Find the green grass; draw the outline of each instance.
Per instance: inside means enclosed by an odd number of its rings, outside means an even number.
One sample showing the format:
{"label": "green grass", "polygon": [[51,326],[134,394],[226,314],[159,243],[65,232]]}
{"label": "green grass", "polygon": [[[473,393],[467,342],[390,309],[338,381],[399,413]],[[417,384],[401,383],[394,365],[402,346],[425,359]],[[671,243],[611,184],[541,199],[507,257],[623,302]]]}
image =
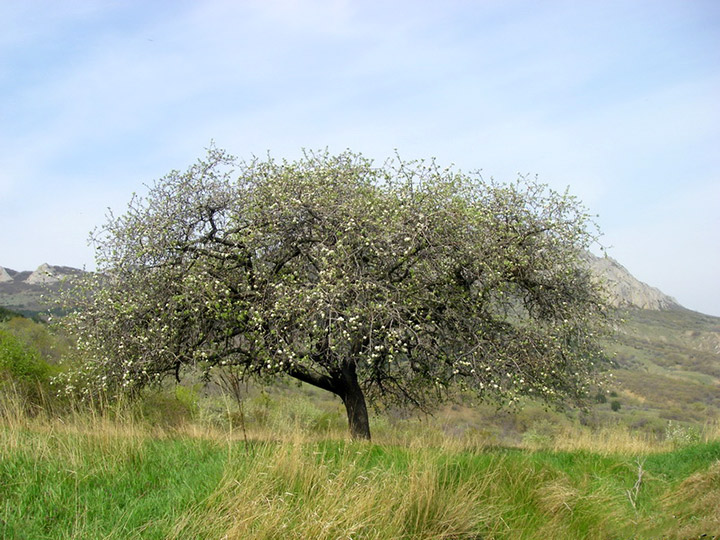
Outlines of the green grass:
{"label": "green grass", "polygon": [[[532,403],[519,412],[498,411],[490,404],[444,406],[434,417],[408,416],[405,411],[390,409],[372,417],[374,444],[349,442],[342,404],[327,393],[281,380],[272,388],[246,388],[242,409],[216,392],[197,386],[149,391],[140,401],[115,409],[104,405],[105,415],[41,392],[34,407],[28,407],[28,394],[17,390],[17,373],[0,387],[0,539],[308,539],[639,539],[688,540],[720,536],[720,431],[716,423],[720,397],[714,377],[718,370],[716,347],[719,319],[680,311],[633,314],[617,372],[616,395],[584,412],[551,413]],[[62,343],[51,338],[45,327],[28,320],[13,319],[0,323],[0,328],[33,347],[50,363],[63,352]],[[609,402],[619,399],[623,408],[612,413]]]}
{"label": "green grass", "polygon": [[400,444],[355,443],[339,438],[318,439],[313,432],[288,429],[272,438],[259,439],[251,432],[246,440],[236,434],[189,425],[160,429],[139,422],[80,416],[65,420],[5,418],[0,431],[0,523],[2,538],[55,539],[191,538],[196,539],[344,538],[401,539],[612,539],[699,538],[701,534],[720,535],[720,514],[714,512],[720,502],[720,441],[709,441],[662,452],[626,451],[619,436],[616,451],[584,449],[561,451],[475,446],[459,440],[438,441],[434,434],[417,431],[413,440]]}
{"label": "green grass", "polygon": [[137,437],[129,433],[98,433],[91,430],[84,433],[60,430],[40,431],[23,430],[15,432],[5,428],[0,435],[0,488],[2,537],[24,539],[89,538],[165,538],[173,524],[185,509],[203,499],[215,489],[221,477],[226,458],[221,447],[209,440]]}

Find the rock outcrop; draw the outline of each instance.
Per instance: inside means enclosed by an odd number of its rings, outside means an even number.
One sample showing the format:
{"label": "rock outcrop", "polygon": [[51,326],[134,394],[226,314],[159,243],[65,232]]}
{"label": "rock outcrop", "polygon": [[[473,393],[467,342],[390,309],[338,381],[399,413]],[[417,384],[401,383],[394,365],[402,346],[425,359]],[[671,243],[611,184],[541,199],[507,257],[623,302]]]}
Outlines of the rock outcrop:
{"label": "rock outcrop", "polygon": [[34,271],[17,271],[7,268],[0,267],[0,306],[25,314],[45,313],[50,306],[51,300],[64,288],[71,285],[73,278],[82,275],[83,271],[71,267],[43,264]]}
{"label": "rock outcrop", "polygon": [[4,267],[0,267],[0,283],[8,282],[12,282],[13,278],[7,271]]}
{"label": "rock outcrop", "polygon": [[605,285],[609,295],[611,304],[620,307],[628,307],[652,310],[662,310],[680,306],[674,298],[663,293],[658,289],[650,286],[638,280],[625,268],[615,260],[609,257],[597,257],[588,253],[588,262],[591,269],[597,277],[599,281]]}
{"label": "rock outcrop", "polygon": [[38,284],[54,283],[60,280],[57,270],[46,263],[41,265],[24,280],[25,283],[33,285]]}

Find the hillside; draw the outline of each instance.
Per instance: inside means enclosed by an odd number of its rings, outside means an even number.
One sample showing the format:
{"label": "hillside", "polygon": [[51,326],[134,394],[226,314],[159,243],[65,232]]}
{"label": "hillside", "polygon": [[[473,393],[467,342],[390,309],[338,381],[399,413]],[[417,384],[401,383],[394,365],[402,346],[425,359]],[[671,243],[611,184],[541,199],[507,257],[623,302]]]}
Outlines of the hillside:
{"label": "hillside", "polygon": [[655,418],[680,421],[708,422],[716,420],[720,415],[720,318],[705,315],[677,307],[665,310],[647,310],[633,309],[626,312],[625,323],[619,329],[616,341],[607,347],[614,354],[617,365],[613,372],[624,416],[633,416],[636,427],[642,427]]}
{"label": "hillside", "polygon": [[74,277],[82,274],[83,270],[62,266],[52,266],[48,264],[43,264],[33,271],[18,271],[0,266],[0,307],[4,307],[23,314],[31,316],[47,311],[51,307],[48,299],[53,297],[58,292]]}

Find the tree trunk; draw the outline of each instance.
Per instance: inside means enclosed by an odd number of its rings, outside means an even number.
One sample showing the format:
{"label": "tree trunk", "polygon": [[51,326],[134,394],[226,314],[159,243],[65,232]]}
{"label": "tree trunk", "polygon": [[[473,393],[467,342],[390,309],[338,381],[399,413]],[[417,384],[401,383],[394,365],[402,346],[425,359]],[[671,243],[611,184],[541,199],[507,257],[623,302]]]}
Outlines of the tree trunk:
{"label": "tree trunk", "polygon": [[371,440],[368,412],[365,399],[364,394],[357,380],[357,376],[354,362],[349,362],[343,367],[342,378],[342,391],[338,393],[345,405],[351,437],[356,440]]}
{"label": "tree trunk", "polygon": [[346,408],[350,433],[353,439],[371,440],[368,413],[364,394],[358,382],[354,360],[346,360],[341,368],[331,374],[323,375],[308,370],[300,366],[291,366],[288,372],[292,377],[322,389],[332,392],[341,398]]}
{"label": "tree trunk", "polygon": [[346,395],[341,396],[346,409],[350,433],[353,439],[371,440],[371,436],[367,408],[363,392],[356,383],[357,389],[347,389]]}

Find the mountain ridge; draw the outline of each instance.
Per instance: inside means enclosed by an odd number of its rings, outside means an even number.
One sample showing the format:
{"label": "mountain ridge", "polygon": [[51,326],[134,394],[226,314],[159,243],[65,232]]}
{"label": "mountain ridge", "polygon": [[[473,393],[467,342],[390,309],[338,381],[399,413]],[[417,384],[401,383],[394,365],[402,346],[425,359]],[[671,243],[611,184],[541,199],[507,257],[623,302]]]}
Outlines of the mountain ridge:
{"label": "mountain ridge", "polygon": [[51,306],[45,295],[51,296],[62,289],[74,277],[82,275],[84,271],[73,267],[53,265],[43,263],[33,271],[24,270],[20,271],[0,266],[0,306],[25,315],[34,316],[40,313],[45,313]]}
{"label": "mountain ridge", "polygon": [[596,277],[606,288],[610,302],[614,307],[627,308],[647,309],[656,311],[682,307],[676,299],[649,285],[637,279],[623,266],[616,260],[608,256],[600,257],[587,253],[587,264]]}

